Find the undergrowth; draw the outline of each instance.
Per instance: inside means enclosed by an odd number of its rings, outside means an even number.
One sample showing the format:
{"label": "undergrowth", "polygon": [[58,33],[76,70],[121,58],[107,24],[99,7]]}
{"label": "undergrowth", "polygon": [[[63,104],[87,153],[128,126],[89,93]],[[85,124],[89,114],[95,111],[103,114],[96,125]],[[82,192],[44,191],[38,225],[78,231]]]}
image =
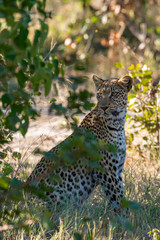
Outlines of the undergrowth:
{"label": "undergrowth", "polygon": [[16,229],[3,232],[3,240],[12,239],[20,240],[23,239],[50,239],[54,240],[63,239],[71,239],[76,240],[83,239],[88,240],[95,239],[99,240],[108,239],[106,240],[115,239],[122,239],[126,240],[129,239],[138,240],[145,239],[143,240],[151,239],[156,240],[160,239],[160,210],[159,206],[160,202],[160,182],[158,176],[152,173],[148,175],[149,169],[142,168],[137,170],[132,166],[124,172],[124,182],[126,193],[126,198],[132,201],[133,205],[129,219],[115,218],[107,207],[107,203],[101,187],[97,188],[86,202],[81,206],[77,207],[69,203],[62,207],[55,206],[55,209],[52,209],[51,213],[43,212],[41,207],[41,212],[38,217],[36,210],[32,219],[38,220],[41,214],[45,219],[45,214],[51,214],[50,217],[53,225],[52,229],[46,231],[45,220],[44,225],[38,221],[30,226],[30,228],[25,227],[22,229],[16,230]]}

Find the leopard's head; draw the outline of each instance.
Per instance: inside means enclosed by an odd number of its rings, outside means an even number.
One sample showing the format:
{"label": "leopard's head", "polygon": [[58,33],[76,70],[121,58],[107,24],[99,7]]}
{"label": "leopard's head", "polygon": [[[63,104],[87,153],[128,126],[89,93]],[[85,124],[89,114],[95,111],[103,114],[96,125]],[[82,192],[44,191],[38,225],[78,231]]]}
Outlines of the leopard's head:
{"label": "leopard's head", "polygon": [[132,86],[132,78],[129,76],[125,76],[119,79],[117,78],[113,78],[106,80],[104,80],[95,75],[93,75],[93,80],[95,84],[97,91],[97,98],[98,104],[97,102],[98,111],[102,113],[100,114],[105,116],[104,117],[108,118],[112,116],[114,118],[121,118],[125,116],[126,115],[127,103],[127,96]]}

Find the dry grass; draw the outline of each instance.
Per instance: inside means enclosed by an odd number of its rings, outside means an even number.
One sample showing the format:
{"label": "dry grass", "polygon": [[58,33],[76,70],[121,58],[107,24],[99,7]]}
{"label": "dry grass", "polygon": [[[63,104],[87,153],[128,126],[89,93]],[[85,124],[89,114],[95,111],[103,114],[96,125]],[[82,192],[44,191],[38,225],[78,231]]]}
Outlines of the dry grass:
{"label": "dry grass", "polygon": [[[109,218],[110,213],[107,207],[106,201],[101,187],[97,188],[92,195],[83,206],[79,209],[69,204],[62,209],[53,209],[52,220],[54,223],[54,229],[46,234],[42,226],[33,225],[29,234],[28,234],[23,230],[18,230],[15,232],[12,230],[4,232],[3,239],[18,239],[16,240],[28,239],[87,239],[85,240],[94,239],[100,240],[105,239],[113,239],[117,240],[121,239],[128,240],[144,240],[151,239],[155,240],[160,239],[160,233],[157,231],[160,230],[160,160],[153,161],[147,157],[147,152],[143,153],[143,156],[136,152],[133,145],[132,150],[127,152],[127,158],[125,166],[124,179],[124,183],[126,192],[126,196],[128,200],[138,203],[139,209],[133,209],[129,218],[129,222],[124,222],[120,219]],[[16,170],[18,166],[17,174],[24,177],[24,173],[29,174],[36,164],[40,157],[35,157],[32,153],[37,146],[44,150],[49,150],[54,145],[66,138],[71,132],[71,130],[64,128],[65,121],[62,117],[48,116],[44,111],[41,118],[36,121],[30,123],[30,128],[24,140],[20,135],[16,134],[11,147],[13,151],[20,151],[22,155],[22,158],[19,163],[12,162],[12,163]],[[150,238],[149,236],[149,232],[151,232]],[[79,234],[83,234],[83,238]]]}

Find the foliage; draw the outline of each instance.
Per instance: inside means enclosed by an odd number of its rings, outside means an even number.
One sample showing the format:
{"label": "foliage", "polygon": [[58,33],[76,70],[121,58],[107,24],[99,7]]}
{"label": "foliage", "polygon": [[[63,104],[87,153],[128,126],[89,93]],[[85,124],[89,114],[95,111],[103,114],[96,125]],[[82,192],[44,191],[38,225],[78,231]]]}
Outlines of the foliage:
{"label": "foliage", "polygon": [[[144,143],[144,147],[148,148],[149,146],[155,149],[158,155],[159,149],[160,137],[159,133],[160,129],[159,130],[160,115],[159,117],[160,108],[159,103],[158,105],[160,90],[160,85],[153,86],[152,81],[151,70],[145,65],[141,66],[138,63],[135,67],[133,64],[128,68],[130,72],[133,79],[137,79],[137,84],[133,86],[132,91],[129,95],[128,97],[129,103],[128,109],[128,113],[127,117],[129,121],[131,127],[135,128],[134,134],[138,134],[139,131],[143,132],[144,129],[145,131],[145,136],[143,136]],[[134,141],[134,136],[132,132],[130,135],[130,142]],[[143,147],[142,144],[141,147]]]}
{"label": "foliage", "polygon": [[158,229],[154,229],[148,233],[149,237],[153,236],[152,237],[152,239],[155,240],[159,240],[160,238],[160,231]]}
{"label": "foliage", "polygon": [[[5,23],[1,24],[0,42],[1,60],[1,73],[0,80],[1,100],[2,104],[0,112],[3,117],[3,110],[7,110],[8,105],[10,110],[3,120],[3,126],[7,129],[14,131],[20,130],[24,136],[29,126],[29,117],[34,118],[37,116],[37,111],[33,108],[34,100],[32,96],[32,90],[35,92],[39,90],[40,85],[43,83],[45,87],[45,93],[48,94],[49,89],[49,85],[53,78],[52,68],[53,69],[53,64],[45,63],[40,53],[40,49],[43,45],[48,31],[48,27],[45,22],[39,19],[40,23],[40,29],[35,31],[33,43],[28,39],[29,30],[28,28],[31,21],[30,10],[37,4],[37,11],[43,15],[44,19],[48,16],[44,11],[44,4],[39,1],[12,1],[12,7],[9,1],[4,3],[2,2],[0,7],[1,13],[1,19],[3,19]],[[26,83],[30,78],[31,86],[30,92],[25,89]]]}
{"label": "foliage", "polygon": [[[155,115],[157,110],[158,111],[159,111],[158,107],[156,103],[156,96],[158,95],[159,87],[158,85],[154,87],[153,87],[151,82],[152,80],[151,71],[145,64],[143,67],[131,65],[129,69],[131,72],[132,77],[139,80],[139,83],[138,83],[134,86],[131,94],[129,95],[128,99],[134,99],[130,105],[129,106],[129,111],[130,109],[136,115],[131,119],[140,124],[138,125],[145,129],[151,134],[156,132],[157,128],[157,120]],[[134,109],[133,107],[134,104]]]}
{"label": "foliage", "polygon": [[[152,72],[146,65],[142,65],[138,64],[136,66],[133,64],[128,67],[129,72],[133,79],[135,84],[133,85],[132,90],[129,94],[128,97],[129,104],[128,105],[128,110],[127,119],[129,119],[129,123],[133,123],[131,127],[135,128],[133,129],[139,128],[141,131],[145,129],[148,133],[148,137],[146,136],[143,138],[145,141],[150,140],[154,141],[155,145],[159,146],[159,127],[160,117],[158,114],[160,110],[160,108],[158,104],[160,89],[160,85],[158,84],[154,86],[152,83]],[[123,65],[121,63],[117,63],[114,65],[118,68],[123,68]],[[130,136],[131,143],[133,140],[134,136],[132,133]],[[139,131],[135,131],[136,134]]]}
{"label": "foliage", "polygon": [[[10,11],[10,2],[1,3],[1,17],[6,23],[1,23],[0,44],[0,50],[1,54],[0,58],[1,66],[0,81],[1,99],[2,105],[0,111],[0,116],[3,117],[4,111],[8,111],[8,112],[3,119],[3,124],[4,128],[14,131],[20,131],[24,135],[26,134],[29,123],[29,118],[34,119],[38,114],[35,107],[35,96],[40,94],[39,90],[42,85],[44,86],[44,92],[46,97],[51,90],[52,83],[55,89],[57,95],[56,83],[64,84],[64,66],[53,53],[47,60],[43,55],[43,46],[48,34],[48,25],[45,23],[47,18],[52,14],[44,11],[45,7],[45,2],[37,1],[14,1]],[[77,109],[76,113],[81,112],[80,107],[84,105],[84,109],[89,109],[91,105],[87,99],[91,96],[86,90],[76,93],[76,90],[78,83],[82,83],[86,80],[82,78],[77,81],[72,77],[73,87],[73,93],[71,90],[68,100],[68,105],[66,109],[60,109],[60,105],[53,104],[55,109],[60,110],[60,113],[65,113],[67,109]],[[38,13],[39,29],[35,30],[32,43],[29,37],[29,26],[32,22],[31,14],[34,7],[36,7],[37,15]]]}

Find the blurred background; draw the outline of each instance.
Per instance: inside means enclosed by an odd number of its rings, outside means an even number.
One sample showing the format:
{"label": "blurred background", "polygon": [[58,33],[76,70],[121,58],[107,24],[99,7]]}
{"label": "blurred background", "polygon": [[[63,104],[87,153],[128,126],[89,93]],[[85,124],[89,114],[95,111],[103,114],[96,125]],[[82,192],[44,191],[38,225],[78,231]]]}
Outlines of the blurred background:
{"label": "blurred background", "polygon": [[[145,64],[152,69],[154,82],[158,82],[160,74],[159,64],[160,64],[160,0],[133,0],[111,0],[113,1],[105,0],[66,0],[62,1],[58,0],[48,0],[46,10],[51,11],[52,15],[51,19],[48,20],[49,28],[49,34],[43,50],[47,53],[51,49],[54,47],[53,51],[57,54],[58,59],[63,60],[66,65],[67,71],[76,70],[81,70],[91,74],[96,73],[103,77],[110,76],[115,78],[127,73],[128,67],[132,64]],[[115,66],[116,62],[120,62],[124,66],[122,70],[120,64],[118,70]],[[36,18],[34,14],[33,28],[36,27]],[[30,33],[32,39],[32,30]]]}

